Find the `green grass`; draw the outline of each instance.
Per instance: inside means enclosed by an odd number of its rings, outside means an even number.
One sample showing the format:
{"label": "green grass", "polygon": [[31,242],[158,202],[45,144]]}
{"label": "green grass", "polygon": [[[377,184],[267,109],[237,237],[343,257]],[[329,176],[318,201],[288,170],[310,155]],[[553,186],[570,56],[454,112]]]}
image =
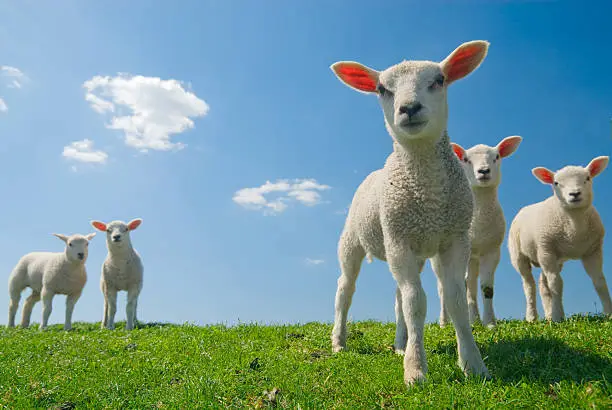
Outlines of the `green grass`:
{"label": "green grass", "polygon": [[[402,358],[392,352],[395,325],[372,322],[349,323],[348,352],[330,355],[330,324],[311,323],[300,326],[271,326],[243,325],[235,327],[148,324],[128,333],[122,327],[112,332],[100,330],[98,324],[76,323],[72,332],[64,332],[58,324],[44,333],[36,329],[0,329],[0,407],[9,408],[267,408],[408,408],[612,408],[612,321],[599,316],[583,317],[575,316],[559,324],[502,321],[494,331],[476,325],[474,333],[493,380],[487,382],[465,378],[456,364],[456,342],[452,326],[442,329],[435,325],[427,325],[425,335],[429,370],[427,383],[408,390],[403,383]],[[280,389],[275,401],[262,392]]]}

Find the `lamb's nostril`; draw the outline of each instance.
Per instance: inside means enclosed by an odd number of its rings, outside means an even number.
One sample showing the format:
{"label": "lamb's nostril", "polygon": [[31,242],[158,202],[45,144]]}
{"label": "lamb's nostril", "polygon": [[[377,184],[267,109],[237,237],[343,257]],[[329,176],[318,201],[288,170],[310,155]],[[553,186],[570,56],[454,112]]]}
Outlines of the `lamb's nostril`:
{"label": "lamb's nostril", "polygon": [[115,241],[118,241],[120,239],[120,235],[115,235],[111,238]]}
{"label": "lamb's nostril", "polygon": [[576,198],[580,196],[581,194],[581,192],[579,191],[573,191],[575,192],[571,192],[568,194],[572,197]]}
{"label": "lamb's nostril", "polygon": [[81,259],[85,258],[84,257],[84,253],[78,253],[78,257]]}
{"label": "lamb's nostril", "polygon": [[486,175],[490,173],[490,169],[488,168],[481,168],[480,170],[479,168],[477,172],[483,175]]}
{"label": "lamb's nostril", "polygon": [[400,114],[406,114],[410,117],[414,116],[416,114],[421,110],[423,106],[420,102],[415,102],[415,103],[403,105],[404,106],[400,106],[399,111]]}

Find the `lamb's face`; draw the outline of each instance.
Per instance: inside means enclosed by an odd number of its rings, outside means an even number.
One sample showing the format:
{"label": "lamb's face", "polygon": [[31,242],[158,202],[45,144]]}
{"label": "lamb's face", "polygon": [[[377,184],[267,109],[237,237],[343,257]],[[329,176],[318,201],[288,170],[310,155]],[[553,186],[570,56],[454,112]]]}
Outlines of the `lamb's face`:
{"label": "lamb's face", "polygon": [[440,63],[429,61],[405,61],[380,72],[356,62],[344,61],[334,63],[331,67],[340,80],[350,87],[360,92],[377,94],[384,114],[385,122],[390,133],[400,144],[414,140],[428,138],[439,138],[446,129],[448,113],[446,87],[455,81],[464,77],[476,69],[484,59],[487,53],[489,43],[485,41],[471,41],[461,45]]}
{"label": "lamb's face", "polygon": [[491,147],[483,144],[479,144],[466,151],[459,144],[453,143],[451,144],[455,153],[459,159],[467,176],[472,188],[476,188],[497,187],[501,181],[501,166],[502,158],[508,157],[515,152],[522,140],[521,136],[512,136],[504,138],[496,147]]}
{"label": "lamb's face", "polygon": [[533,175],[542,183],[552,185],[555,198],[560,202],[561,206],[567,209],[574,209],[587,208],[592,204],[593,198],[593,194],[592,179],[599,175],[608,166],[609,158],[606,156],[601,156],[593,159],[585,168],[580,166],[567,166],[563,168],[555,173],[543,167],[537,167],[532,170]]}
{"label": "lamb's face", "polygon": [[142,219],[139,218],[132,220],[127,224],[122,221],[114,221],[107,224],[100,221],[91,221],[92,226],[102,232],[106,232],[107,238],[107,244],[109,248],[114,247],[112,248],[131,247],[130,232],[136,229],[142,223]]}
{"label": "lamb's face", "polygon": [[88,248],[89,242],[96,234],[94,233],[90,233],[92,234],[84,235],[77,234],[70,236],[59,234],[52,234],[63,241],[64,241],[66,245],[65,252],[67,258],[71,261],[76,262],[80,262],[84,263],[87,259],[88,253]]}
{"label": "lamb's face", "polygon": [[568,208],[581,208],[590,206],[592,203],[593,194],[591,177],[589,173],[585,168],[577,166],[567,166],[556,172],[554,176],[553,189],[555,197],[559,200],[563,207]]}
{"label": "lamb's face", "polygon": [[461,162],[464,170],[472,187],[494,187],[499,185],[501,178],[501,171],[500,167],[501,161],[501,157],[495,148],[480,144],[467,150]]}
{"label": "lamb's face", "polygon": [[386,125],[390,132],[400,143],[406,141],[429,137],[438,138],[446,129],[448,114],[445,77],[438,63],[425,61],[405,61],[380,73],[378,87],[379,101],[383,111]]}
{"label": "lamb's face", "polygon": [[113,244],[113,246],[121,246],[125,244],[129,244],[130,240],[129,232],[129,228],[127,224],[121,221],[113,221],[107,225],[107,231],[106,229],[107,237],[107,241],[109,244]]}

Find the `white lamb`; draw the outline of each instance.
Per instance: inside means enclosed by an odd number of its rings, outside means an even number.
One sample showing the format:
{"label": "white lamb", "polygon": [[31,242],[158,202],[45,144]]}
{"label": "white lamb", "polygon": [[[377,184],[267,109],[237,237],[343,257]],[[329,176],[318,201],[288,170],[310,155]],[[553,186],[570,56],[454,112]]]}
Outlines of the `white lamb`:
{"label": "white lamb", "polygon": [[346,317],[355,289],[355,284],[364,257],[386,261],[397,283],[396,300],[397,325],[400,329],[396,343],[398,351],[404,350],[404,379],[407,385],[425,380],[427,369],[423,337],[426,308],[426,296],[421,284],[420,273],[427,258],[431,258],[443,288],[446,305],[456,329],[459,363],[464,372],[488,377],[488,373],[472,334],[468,318],[464,279],[470,248],[468,233],[473,209],[473,200],[468,181],[452,149],[446,129],[448,117],[447,86],[475,70],[487,55],[489,42],[473,41],[462,44],[440,63],[428,61],[405,61],[380,72],[354,62],[337,62],[330,67],[342,82],[358,91],[378,95],[387,128],[393,140],[393,150],[382,169],[372,172],[356,190],[338,246],[338,253],[341,269],[335,302],[335,321],[331,339],[334,353],[346,348]]}
{"label": "white lamb", "polygon": [[[478,281],[479,275],[483,297],[483,316],[482,323],[490,327],[494,326],[496,322],[493,306],[494,284],[494,274],[500,259],[500,250],[505,234],[506,224],[503,212],[497,196],[498,187],[501,181],[501,159],[510,156],[518,147],[522,140],[520,136],[505,137],[495,148],[480,143],[467,151],[457,143],[450,143],[461,163],[470,183],[474,197],[474,211],[470,231],[471,252],[466,276],[467,292],[467,299],[470,323],[480,320],[478,305]],[[440,325],[444,326],[448,321],[440,282],[438,287],[441,301]]]}
{"label": "white lamb", "polygon": [[116,313],[117,295],[118,291],[127,291],[126,319],[126,330],[132,330],[137,321],[137,301],[143,285],[143,266],[139,254],[132,246],[129,232],[134,230],[142,223],[142,219],[135,219],[126,224],[121,221],[114,221],[108,224],[98,221],[90,222],[94,228],[107,233],[106,239],[108,251],[107,257],[102,265],[101,282],[101,289],[104,296],[104,312],[101,326],[110,329],[114,329],[114,318]]}
{"label": "white lamb", "polygon": [[97,233],[91,233],[85,236],[77,234],[68,237],[61,234],[52,234],[66,243],[65,252],[36,252],[28,253],[20,259],[10,275],[8,285],[10,297],[8,319],[8,327],[15,327],[15,318],[22,292],[27,287],[31,288],[32,292],[23,305],[21,327],[25,328],[29,327],[32,310],[35,303],[42,299],[42,319],[40,330],[46,329],[49,317],[51,313],[53,297],[57,294],[66,295],[66,307],[64,329],[70,331],[74,306],[80,297],[87,280],[85,264],[87,259],[89,242]]}
{"label": "white lamb", "polygon": [[612,303],[602,267],[603,263],[602,247],[605,231],[598,212],[592,204],[593,198],[592,179],[605,169],[609,161],[608,156],[601,156],[592,160],[586,168],[579,166],[566,166],[555,173],[543,167],[534,168],[531,173],[544,184],[552,185],[554,195],[541,202],[524,207],[518,212],[511,225],[509,232],[508,246],[512,264],[522,277],[524,291],[526,299],[526,321],[533,321],[537,319],[535,280],[532,273],[532,266],[541,267],[539,288],[546,319],[553,321],[561,321],[565,317],[562,301],[563,282],[561,276],[564,261],[581,259],[584,269],[591,279],[602,304],[604,313],[612,315]]}

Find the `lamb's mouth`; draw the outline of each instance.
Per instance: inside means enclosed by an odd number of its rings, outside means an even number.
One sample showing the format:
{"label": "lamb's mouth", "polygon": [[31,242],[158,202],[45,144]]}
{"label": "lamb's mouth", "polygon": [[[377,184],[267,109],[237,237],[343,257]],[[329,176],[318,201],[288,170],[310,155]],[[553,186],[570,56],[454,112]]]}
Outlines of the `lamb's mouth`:
{"label": "lamb's mouth", "polygon": [[575,204],[582,202],[582,198],[570,198],[569,200],[568,198],[568,203]]}
{"label": "lamb's mouth", "polygon": [[491,177],[487,175],[483,175],[476,178],[478,182],[487,182],[491,180]]}
{"label": "lamb's mouth", "polygon": [[411,134],[415,134],[419,132],[427,125],[429,121],[427,120],[409,120],[407,121],[402,121],[400,124],[401,127],[405,129]]}

